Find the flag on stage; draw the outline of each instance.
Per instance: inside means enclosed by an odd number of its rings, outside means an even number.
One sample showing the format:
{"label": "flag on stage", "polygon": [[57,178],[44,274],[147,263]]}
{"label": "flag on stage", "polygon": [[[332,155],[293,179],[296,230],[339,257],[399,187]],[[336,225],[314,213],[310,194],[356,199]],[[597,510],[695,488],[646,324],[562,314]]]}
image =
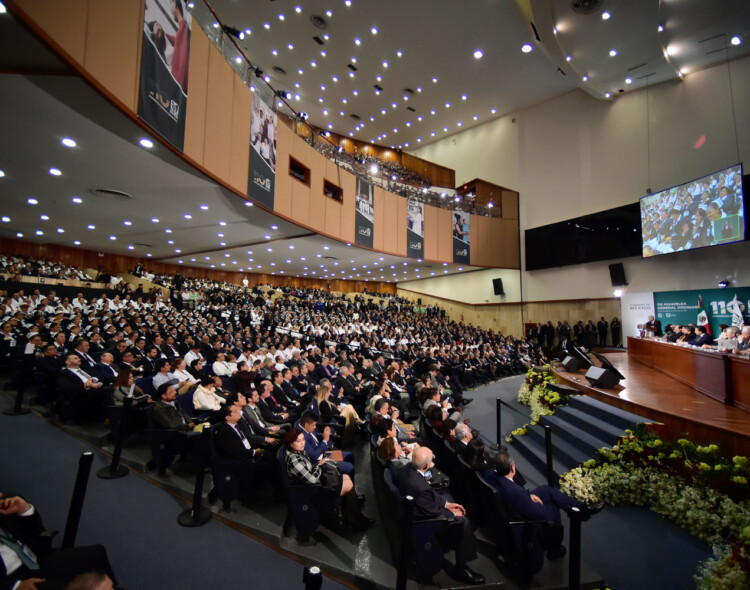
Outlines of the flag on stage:
{"label": "flag on stage", "polygon": [[736,292],[734,298],[732,302],[732,325],[740,329],[741,330],[744,325],[744,318],[742,312],[740,308],[740,304],[738,300]]}
{"label": "flag on stage", "polygon": [[707,313],[703,307],[702,298],[699,294],[699,298],[698,305],[699,311],[697,319],[697,324],[705,327],[706,333],[710,336],[712,336],[711,331],[709,319]]}

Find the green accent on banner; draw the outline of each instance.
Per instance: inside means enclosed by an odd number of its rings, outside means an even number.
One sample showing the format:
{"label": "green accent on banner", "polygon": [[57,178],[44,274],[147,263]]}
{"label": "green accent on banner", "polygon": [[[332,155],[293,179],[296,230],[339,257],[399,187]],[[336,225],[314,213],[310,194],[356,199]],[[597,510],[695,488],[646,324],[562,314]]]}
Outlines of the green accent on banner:
{"label": "green accent on banner", "polygon": [[654,293],[655,316],[665,326],[669,324],[698,324],[699,304],[699,297],[702,298],[703,308],[707,313],[713,337],[717,339],[720,333],[719,324],[732,325],[733,301],[736,294],[745,325],[750,325],[750,287],[711,289],[659,292]]}

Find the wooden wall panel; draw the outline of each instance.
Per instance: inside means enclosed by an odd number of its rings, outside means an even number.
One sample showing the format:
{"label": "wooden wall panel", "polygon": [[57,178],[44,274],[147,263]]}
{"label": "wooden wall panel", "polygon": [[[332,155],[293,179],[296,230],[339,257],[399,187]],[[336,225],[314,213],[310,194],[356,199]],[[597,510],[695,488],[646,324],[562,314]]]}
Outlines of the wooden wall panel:
{"label": "wooden wall panel", "polygon": [[520,268],[520,263],[518,244],[518,229],[517,220],[486,217],[471,215],[471,265],[509,268]]}
{"label": "wooden wall panel", "polygon": [[500,226],[497,234],[490,236],[494,247],[498,248],[500,259],[497,261],[499,266],[506,268],[520,268],[520,242],[518,219],[496,219],[496,224]]}
{"label": "wooden wall panel", "polygon": [[406,256],[407,252],[407,199],[396,197],[397,219],[395,230],[397,238],[396,245],[397,245],[396,252],[402,256]]}
{"label": "wooden wall panel", "polygon": [[67,0],[63,3],[59,0],[21,0],[16,3],[45,33],[51,37],[58,46],[80,65],[84,65],[87,34],[88,8],[89,0]]}
{"label": "wooden wall panel", "polygon": [[384,230],[383,237],[383,251],[390,253],[395,253],[398,246],[398,199],[405,203],[406,199],[392,193],[384,191],[384,206],[381,214],[379,216],[377,211],[375,212],[374,223],[378,226],[383,226]]}
{"label": "wooden wall panel", "polygon": [[230,168],[229,182],[231,186],[245,194],[248,186],[250,138],[252,103],[252,94],[239,76],[233,76],[233,89]]}
{"label": "wooden wall panel", "polygon": [[309,220],[310,198],[311,189],[302,183],[292,178],[291,181],[292,197],[291,201],[292,205],[292,214],[295,219],[307,225]]}
{"label": "wooden wall panel", "polygon": [[279,123],[277,127],[277,155],[274,200],[274,210],[288,217],[292,217],[292,184],[298,182],[289,175],[289,157],[291,153],[293,137],[292,131],[285,125],[281,123],[279,118]]}
{"label": "wooden wall panel", "polygon": [[424,260],[439,260],[438,242],[439,238],[438,223],[438,208],[427,206],[424,209]]}
{"label": "wooden wall panel", "polygon": [[341,232],[341,238],[347,242],[355,243],[356,221],[356,177],[352,174],[337,167],[337,178],[344,193],[344,201],[342,205]]}
{"label": "wooden wall panel", "polygon": [[198,164],[203,166],[204,153],[206,118],[206,107],[208,80],[208,66],[210,41],[199,26],[193,26],[191,33],[189,70],[188,74],[189,84],[189,99],[187,105],[184,151],[185,155],[192,159]]}
{"label": "wooden wall panel", "polygon": [[519,194],[513,191],[502,191],[502,217],[508,219],[519,219]]}
{"label": "wooden wall panel", "polygon": [[[324,179],[327,175],[329,160],[319,153],[309,148],[310,153],[311,186],[309,194],[309,220],[308,225],[319,231],[325,231],[326,225],[326,213],[329,199],[325,197],[323,189],[324,183]],[[341,229],[337,227],[334,235],[338,236]],[[334,184],[338,184],[334,179]]]}
{"label": "wooden wall panel", "polygon": [[139,80],[139,60],[142,40],[143,0],[133,0],[126,2],[119,0],[91,0],[89,4],[84,65],[87,70],[118,99],[133,112],[137,112]]}
{"label": "wooden wall panel", "polygon": [[374,189],[374,200],[373,204],[374,214],[373,247],[376,250],[384,250],[384,226],[385,198],[386,192],[379,187],[375,186]]}
{"label": "wooden wall panel", "polygon": [[229,181],[230,159],[231,155],[229,139],[232,133],[233,71],[222,55],[215,47],[211,46],[209,50],[208,69],[208,84],[207,89],[204,152],[204,167],[224,181]]}
{"label": "wooden wall panel", "polygon": [[437,209],[437,228],[438,236],[437,240],[438,248],[438,253],[437,260],[453,263],[452,227],[452,215],[450,210],[442,209]]}
{"label": "wooden wall panel", "polygon": [[311,154],[316,153],[302,138],[292,133],[292,153],[293,157],[309,169],[310,165]]}
{"label": "wooden wall panel", "polygon": [[325,224],[325,233],[332,236],[338,237],[341,233],[342,203],[330,198],[324,197],[326,215]]}

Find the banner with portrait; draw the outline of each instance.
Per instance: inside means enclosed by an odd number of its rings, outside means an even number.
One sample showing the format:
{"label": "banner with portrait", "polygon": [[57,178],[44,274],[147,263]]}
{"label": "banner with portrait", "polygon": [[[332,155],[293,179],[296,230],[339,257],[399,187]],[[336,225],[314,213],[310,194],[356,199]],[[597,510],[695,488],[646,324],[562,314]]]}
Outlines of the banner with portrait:
{"label": "banner with portrait", "polygon": [[654,292],[631,292],[625,291],[621,297],[620,306],[621,309],[620,314],[622,330],[622,340],[624,345],[627,346],[627,337],[640,337],[640,329],[637,327],[647,322],[649,316],[656,315],[654,309]]}
{"label": "banner with portrait", "polygon": [[452,218],[453,225],[452,229],[453,237],[453,263],[470,263],[470,213],[459,211],[453,211]]}
{"label": "banner with portrait", "polygon": [[358,177],[356,187],[356,200],[355,243],[361,246],[373,248],[374,221],[374,194],[373,185],[367,182],[364,178]]}
{"label": "banner with portrait", "polygon": [[416,199],[410,197],[407,202],[407,256],[411,258],[423,258],[424,254],[424,204]]}
{"label": "banner with portrait", "polygon": [[272,107],[262,101],[258,95],[254,95],[251,122],[251,143],[248,186],[248,196],[254,201],[270,210],[274,209],[275,170],[276,164],[277,116]]}
{"label": "banner with portrait", "polygon": [[192,19],[182,0],[146,0],[144,16],[138,109],[138,116],[157,133],[182,152],[184,145],[191,28]]}
{"label": "banner with portrait", "polygon": [[721,332],[719,324],[736,325],[740,315],[745,325],[750,325],[750,287],[725,288],[659,292],[654,292],[655,318],[661,321],[663,328],[668,324],[677,324],[681,325],[690,324],[698,325],[704,323],[699,320],[699,315],[706,314],[712,336],[717,339]]}

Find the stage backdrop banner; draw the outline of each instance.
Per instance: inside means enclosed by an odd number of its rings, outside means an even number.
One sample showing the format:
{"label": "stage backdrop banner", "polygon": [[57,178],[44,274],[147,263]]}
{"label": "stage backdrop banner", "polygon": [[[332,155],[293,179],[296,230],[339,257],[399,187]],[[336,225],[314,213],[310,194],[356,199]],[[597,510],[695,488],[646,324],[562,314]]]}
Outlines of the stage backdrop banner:
{"label": "stage backdrop banner", "polygon": [[663,328],[667,324],[699,324],[698,317],[700,313],[699,298],[702,298],[702,307],[707,315],[713,337],[717,339],[720,333],[719,324],[733,325],[733,315],[735,307],[733,302],[736,294],[739,311],[742,315],[745,325],[750,325],[750,315],[747,311],[750,307],[750,287],[741,287],[737,288],[711,289],[661,292],[654,292],[654,300],[656,312],[655,317],[661,321]]}
{"label": "stage backdrop banner", "polygon": [[627,347],[627,337],[636,337],[640,336],[640,331],[636,326],[646,323],[650,315],[656,316],[654,309],[654,292],[624,292],[621,298],[621,320],[623,345]]}
{"label": "stage backdrop banner", "polygon": [[191,16],[181,0],[148,0],[145,7],[143,30],[138,111],[138,116],[156,132],[182,152],[184,146],[185,122],[187,101]]}
{"label": "stage backdrop banner", "polygon": [[270,210],[274,209],[277,126],[277,116],[271,107],[261,100],[258,95],[254,95],[251,122],[251,143],[248,185],[248,196],[254,201]]}
{"label": "stage backdrop banner", "polygon": [[470,261],[470,213],[457,211],[453,213],[453,263],[464,263],[468,264]]}
{"label": "stage backdrop banner", "polygon": [[422,259],[424,251],[424,204],[413,198],[409,198],[407,204],[407,257],[414,258]]}
{"label": "stage backdrop banner", "polygon": [[358,176],[357,180],[355,224],[356,229],[355,244],[369,248],[373,248],[374,220],[374,198],[373,185]]}

